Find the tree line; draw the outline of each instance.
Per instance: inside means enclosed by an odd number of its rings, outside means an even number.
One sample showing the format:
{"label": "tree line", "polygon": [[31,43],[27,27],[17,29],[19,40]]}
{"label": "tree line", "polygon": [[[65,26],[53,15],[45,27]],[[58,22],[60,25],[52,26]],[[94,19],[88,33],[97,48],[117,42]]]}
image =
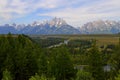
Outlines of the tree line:
{"label": "tree line", "polygon": [[53,48],[52,49],[42,48],[38,45],[33,42],[30,38],[25,36],[26,35],[19,35],[15,37],[14,37],[10,34],[9,34],[5,36],[4,35],[0,36],[0,79],[3,80],[119,80],[120,78],[120,72],[119,74],[120,66],[120,44],[116,46],[110,59],[109,63],[111,64],[112,68],[110,72],[106,72],[103,70],[104,62],[103,56],[101,52],[97,47],[95,41],[93,42],[91,47],[87,54],[88,62],[86,69],[80,70],[75,69],[71,56],[71,54],[68,48],[65,46],[64,45],[59,47]]}

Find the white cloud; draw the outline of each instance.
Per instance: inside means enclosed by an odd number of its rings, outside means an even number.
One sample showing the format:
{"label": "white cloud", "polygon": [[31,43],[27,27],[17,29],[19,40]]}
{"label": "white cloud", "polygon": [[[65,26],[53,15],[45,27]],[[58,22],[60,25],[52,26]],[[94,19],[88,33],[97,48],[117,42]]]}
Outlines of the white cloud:
{"label": "white cloud", "polygon": [[119,12],[120,8],[120,4],[119,6],[120,1],[118,0],[108,0],[104,1],[101,1],[103,2],[98,1],[92,4],[87,5],[89,6],[86,5],[81,7],[80,5],[78,8],[70,8],[62,9],[55,11],[47,13],[41,14],[38,15],[41,16],[50,16],[55,17],[53,16],[60,17],[61,17],[68,21],[69,24],[73,25],[78,27],[78,26],[82,25],[87,22],[90,21],[96,20],[99,19],[106,19],[117,18],[115,17],[119,18],[120,16],[120,10]]}
{"label": "white cloud", "polygon": [[44,10],[50,10],[42,13],[37,13],[32,16],[39,14],[39,16],[43,16],[58,17],[64,18],[68,23],[73,25],[75,26],[79,26],[89,21],[95,20],[98,19],[109,19],[114,18],[116,19],[120,17],[120,4],[119,6],[120,0],[0,0],[0,19],[3,19],[3,21],[13,20],[11,19],[16,18],[26,16],[26,15],[32,13],[30,12],[34,12],[39,9]]}
{"label": "white cloud", "polygon": [[[7,20],[21,16],[23,16],[30,13],[35,11],[36,10],[41,8],[42,9],[50,9],[58,7],[59,0],[0,0],[0,18]],[[14,15],[15,14],[17,15]]]}
{"label": "white cloud", "polygon": [[[26,2],[22,2],[19,0],[10,0],[12,1],[8,0],[1,0],[0,3],[0,17],[5,20],[8,20],[15,17],[18,17],[18,15],[21,15],[26,13],[26,6],[24,6],[28,4]],[[15,14],[17,15],[14,15]]]}

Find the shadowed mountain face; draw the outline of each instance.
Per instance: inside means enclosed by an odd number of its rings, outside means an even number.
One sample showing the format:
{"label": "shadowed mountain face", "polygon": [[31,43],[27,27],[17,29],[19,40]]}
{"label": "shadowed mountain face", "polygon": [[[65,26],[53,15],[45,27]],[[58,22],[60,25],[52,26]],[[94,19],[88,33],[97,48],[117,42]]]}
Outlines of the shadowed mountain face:
{"label": "shadowed mountain face", "polygon": [[18,25],[14,23],[14,24],[11,25],[7,24],[3,25],[5,26],[0,26],[0,34],[6,34],[10,32],[14,34],[115,34],[120,32],[120,22],[112,21],[107,21],[109,20],[105,21],[99,20],[97,21],[89,22],[85,24],[81,27],[78,29],[79,28],[74,28],[74,27],[68,24],[67,23],[66,21],[60,18],[53,18],[52,20],[48,21],[41,22],[37,22],[37,21],[32,23],[32,24],[25,25],[23,24]]}
{"label": "shadowed mountain face", "polygon": [[0,34],[6,34],[10,32],[13,33],[17,34],[15,33],[20,34],[78,34],[81,32],[79,30],[66,23],[67,22],[60,18],[53,18],[52,20],[43,22],[34,22],[31,24],[29,24],[25,26],[24,24],[20,25],[16,25],[15,23],[11,25],[7,24],[3,26],[0,26]]}
{"label": "shadowed mountain face", "polygon": [[80,29],[81,33],[90,34],[112,34],[119,33],[120,31],[120,22],[112,21],[107,21],[109,20],[105,21],[99,20],[97,21],[89,22],[83,25]]}
{"label": "shadowed mountain face", "polygon": [[16,29],[12,26],[10,26],[7,24],[3,26],[0,26],[0,34],[5,34],[9,33],[9,32],[17,34],[15,33],[17,33]]}

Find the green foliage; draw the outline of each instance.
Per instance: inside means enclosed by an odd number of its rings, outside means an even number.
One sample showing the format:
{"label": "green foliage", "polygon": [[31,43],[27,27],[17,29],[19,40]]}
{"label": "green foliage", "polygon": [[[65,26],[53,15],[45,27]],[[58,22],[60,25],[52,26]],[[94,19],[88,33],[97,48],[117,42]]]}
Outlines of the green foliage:
{"label": "green foliage", "polygon": [[3,70],[2,69],[4,64],[4,60],[5,61],[8,49],[9,44],[8,46],[8,40],[3,36],[1,36],[0,39],[0,80],[2,78],[2,74]]}
{"label": "green foliage", "polygon": [[38,59],[38,71],[39,75],[46,75],[48,70],[47,69],[48,65],[47,60],[45,53],[41,53],[39,58]]}
{"label": "green foliage", "polygon": [[77,73],[76,79],[74,80],[95,80],[91,77],[93,76],[88,72],[83,71],[79,70]]}
{"label": "green foliage", "polygon": [[93,46],[90,51],[89,56],[89,70],[92,75],[92,77],[96,80],[104,80],[104,74],[103,67],[103,63],[100,52],[99,51],[96,46],[96,43],[94,43]]}
{"label": "green foliage", "polygon": [[71,55],[71,59],[73,62],[73,64],[78,65],[88,65],[89,61],[89,56],[86,54],[85,53],[81,54]]}
{"label": "green foliage", "polygon": [[68,42],[68,46],[71,47],[79,47],[86,48],[90,47],[92,43],[91,40],[83,40],[75,39],[77,40],[72,40]]}
{"label": "green foliage", "polygon": [[116,80],[120,80],[120,70],[118,76],[114,79]]}
{"label": "green foliage", "polygon": [[[118,71],[120,68],[120,45],[116,46],[118,47],[113,48],[113,47],[111,44],[109,47],[112,51],[114,48],[114,52],[113,53],[108,51],[107,50],[103,52],[103,54],[101,53],[95,44],[90,48],[90,47],[92,43],[91,41],[77,40],[69,43],[70,46],[65,45],[61,45],[64,47],[50,48],[45,48],[48,47],[50,45],[57,44],[63,41],[63,39],[55,38],[47,38],[47,40],[44,39],[42,43],[40,40],[40,42],[44,48],[39,48],[41,47],[33,42],[31,38],[25,35],[20,35],[14,36],[10,34],[4,36],[0,36],[0,80],[8,80],[6,79],[13,80],[69,80],[73,79],[80,80],[93,80],[94,77],[94,80],[107,80],[110,76],[110,80],[114,80],[114,78],[116,79],[119,80],[119,76],[115,78],[116,75],[117,73],[118,75]],[[107,76],[104,76],[103,66],[106,64],[109,59],[113,62],[109,62],[112,64],[113,70],[110,72],[106,72]],[[75,77],[77,70],[76,70],[73,68],[77,66],[76,65],[85,65],[85,66],[82,71],[78,71],[76,78]],[[74,66],[73,64],[73,60],[74,62],[75,65]],[[35,76],[35,73],[39,73],[37,74]],[[108,53],[109,54],[104,54],[106,53]],[[70,54],[73,53],[75,54]],[[104,59],[104,63],[103,61]]]}
{"label": "green foliage", "polygon": [[55,78],[47,78],[43,75],[39,76],[38,74],[35,74],[35,76],[33,76],[28,80],[55,80]]}
{"label": "green foliage", "polygon": [[13,80],[10,72],[6,69],[7,70],[3,71],[3,76],[2,80]]}
{"label": "green foliage", "polygon": [[31,77],[29,80],[47,80],[47,78],[46,77],[42,75],[41,78],[37,73],[36,75]]}
{"label": "green foliage", "polygon": [[117,74],[120,72],[118,72],[120,69],[120,40],[119,43],[115,48],[111,57],[110,62],[112,66],[111,76],[113,79],[116,75],[117,77]]}
{"label": "green foliage", "polygon": [[56,79],[57,80],[70,80],[70,78],[73,78],[75,74],[75,71],[71,60],[69,56],[69,54],[66,48],[63,47],[61,48],[54,49],[52,55],[53,53],[51,60],[49,64],[50,65],[49,69],[49,73],[50,75],[55,77]]}
{"label": "green foliage", "polygon": [[9,33],[6,37],[2,37],[0,40],[0,57],[3,57],[1,58],[0,59],[1,64],[0,69],[2,73],[2,70],[7,69],[11,72],[12,75],[14,75],[14,78],[12,79],[19,80],[25,80],[29,78],[30,76],[34,75],[35,71],[36,73],[38,68],[34,55],[35,54],[34,52],[34,47],[33,49],[34,44],[32,44],[32,42],[27,38],[22,35],[17,36],[19,37],[14,37],[10,34]]}
{"label": "green foliage", "polygon": [[58,44],[65,41],[64,40],[63,38],[53,38],[49,37],[51,38],[44,38],[46,39],[38,38],[33,38],[33,39],[35,42],[36,43],[40,45],[40,46],[44,48],[47,47],[51,46],[52,45]]}

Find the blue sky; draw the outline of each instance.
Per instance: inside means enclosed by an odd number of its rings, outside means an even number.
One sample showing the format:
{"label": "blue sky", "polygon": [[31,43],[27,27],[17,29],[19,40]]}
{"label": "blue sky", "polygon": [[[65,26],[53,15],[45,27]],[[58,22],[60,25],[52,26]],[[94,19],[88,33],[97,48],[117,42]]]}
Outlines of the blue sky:
{"label": "blue sky", "polygon": [[76,27],[80,27],[82,25],[87,22],[101,19],[104,20],[114,20],[119,21],[120,19],[120,0],[0,0],[0,22],[1,26],[3,24],[10,23],[10,24],[14,23],[21,24],[26,24],[34,22],[32,21],[37,21],[48,20],[54,18],[54,17],[63,18],[67,23],[72,25]]}

